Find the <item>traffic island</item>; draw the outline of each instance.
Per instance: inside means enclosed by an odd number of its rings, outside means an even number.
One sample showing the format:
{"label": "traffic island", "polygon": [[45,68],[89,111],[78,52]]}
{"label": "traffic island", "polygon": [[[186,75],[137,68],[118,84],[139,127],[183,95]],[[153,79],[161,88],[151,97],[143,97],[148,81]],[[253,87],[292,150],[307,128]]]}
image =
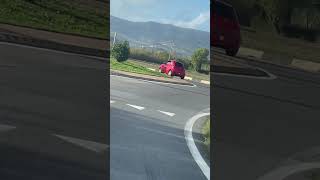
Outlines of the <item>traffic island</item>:
{"label": "traffic island", "polygon": [[184,85],[193,86],[193,84],[185,80],[178,79],[172,78],[170,78],[155,76],[148,75],[135,73],[122,71],[116,70],[112,70],[111,68],[110,73],[110,75],[115,75],[125,77],[138,79],[150,81],[166,83],[175,84]]}

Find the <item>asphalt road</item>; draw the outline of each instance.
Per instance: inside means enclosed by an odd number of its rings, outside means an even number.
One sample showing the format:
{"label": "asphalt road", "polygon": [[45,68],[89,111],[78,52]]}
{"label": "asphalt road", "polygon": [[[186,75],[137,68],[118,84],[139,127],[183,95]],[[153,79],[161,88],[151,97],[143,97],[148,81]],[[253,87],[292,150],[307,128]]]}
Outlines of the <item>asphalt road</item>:
{"label": "asphalt road", "polygon": [[[258,79],[230,76],[213,75],[214,82],[212,90],[213,98],[212,107],[214,112],[213,133],[213,156],[212,179],[232,180],[237,179],[256,180],[263,177],[268,174],[272,177],[264,179],[277,180],[280,175],[289,174],[289,171],[296,172],[294,167],[304,162],[319,162],[319,158],[320,152],[319,148],[320,126],[320,103],[319,99],[320,85],[320,75],[278,67],[261,63],[249,62],[249,64],[254,65],[269,71],[278,77],[275,79]],[[289,168],[285,170],[281,170],[277,168],[287,166]],[[279,170],[277,176],[273,176],[276,169]]]}
{"label": "asphalt road", "polygon": [[109,127],[107,122],[108,116],[106,99],[108,99],[107,89],[106,70],[106,63],[82,56],[25,47],[0,43],[0,171],[0,179],[4,180],[27,179],[37,180],[88,179],[108,179],[108,142]]}
{"label": "asphalt road", "polygon": [[210,88],[203,86],[199,86],[195,87],[157,83],[115,76],[111,76],[110,89],[110,100],[111,105],[110,114],[110,142],[111,146],[110,159],[110,174],[112,180],[121,180],[125,179],[140,180],[163,179],[178,180],[185,179],[196,180],[207,179],[204,175],[193,158],[187,145],[184,133],[184,128],[188,119],[201,111],[205,111],[209,108],[210,98]]}

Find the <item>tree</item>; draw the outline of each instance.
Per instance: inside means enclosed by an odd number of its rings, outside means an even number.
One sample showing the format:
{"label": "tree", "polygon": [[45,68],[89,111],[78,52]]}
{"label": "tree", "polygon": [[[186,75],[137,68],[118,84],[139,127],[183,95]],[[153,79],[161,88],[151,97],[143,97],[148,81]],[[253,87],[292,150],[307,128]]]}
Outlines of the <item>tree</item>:
{"label": "tree", "polygon": [[191,61],[192,66],[195,71],[199,72],[201,69],[201,67],[202,63],[208,60],[209,50],[205,48],[199,48],[197,49],[196,49],[192,56]]}
{"label": "tree", "polygon": [[116,43],[112,48],[111,52],[111,56],[115,58],[118,62],[122,62],[127,60],[129,57],[130,53],[130,49],[129,42],[127,41],[123,41],[125,42]]}

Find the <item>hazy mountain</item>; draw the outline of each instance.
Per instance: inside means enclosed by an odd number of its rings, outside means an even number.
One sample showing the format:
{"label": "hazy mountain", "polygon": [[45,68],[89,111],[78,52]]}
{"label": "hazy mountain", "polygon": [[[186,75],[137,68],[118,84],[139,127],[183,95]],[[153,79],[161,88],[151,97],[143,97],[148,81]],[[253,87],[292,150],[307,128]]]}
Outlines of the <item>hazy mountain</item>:
{"label": "hazy mountain", "polygon": [[193,29],[183,28],[168,24],[163,24],[155,22],[134,22],[126,20],[111,16],[110,21],[111,35],[111,41],[115,32],[117,32],[117,39],[125,39],[129,41],[131,45],[135,44],[144,43],[148,44],[156,43],[160,42],[173,41],[176,47],[175,48],[178,54],[191,55],[196,48],[210,48],[210,33],[208,32]]}

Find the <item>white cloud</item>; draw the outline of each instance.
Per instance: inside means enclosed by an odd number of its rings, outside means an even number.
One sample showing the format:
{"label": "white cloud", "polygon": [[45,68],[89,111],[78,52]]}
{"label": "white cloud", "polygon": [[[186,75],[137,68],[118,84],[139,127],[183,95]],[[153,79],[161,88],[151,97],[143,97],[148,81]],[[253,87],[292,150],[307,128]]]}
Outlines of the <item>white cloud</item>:
{"label": "white cloud", "polygon": [[203,26],[208,25],[209,27],[210,19],[210,11],[206,11],[206,12],[201,13],[196,17],[195,18],[188,21],[184,21],[164,19],[160,20],[161,23],[170,24],[181,27],[185,28],[198,29],[202,29]]}
{"label": "white cloud", "polygon": [[173,24],[177,26],[188,28],[197,29],[197,28],[205,23],[209,23],[210,19],[210,11],[206,11],[208,12],[200,13],[200,15],[190,21],[171,21],[170,25],[171,24]]}

